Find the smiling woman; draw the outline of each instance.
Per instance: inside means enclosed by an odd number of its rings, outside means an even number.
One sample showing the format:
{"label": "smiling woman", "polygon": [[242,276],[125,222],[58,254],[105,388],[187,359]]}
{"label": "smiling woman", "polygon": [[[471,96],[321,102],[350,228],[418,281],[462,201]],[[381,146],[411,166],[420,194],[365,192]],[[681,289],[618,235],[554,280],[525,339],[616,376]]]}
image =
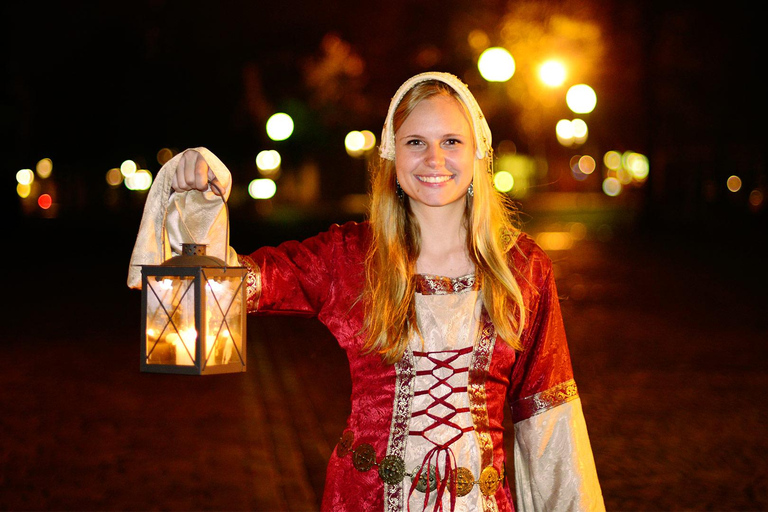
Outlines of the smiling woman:
{"label": "smiling woman", "polygon": [[[504,402],[509,403],[515,427],[514,467],[518,510],[604,510],[603,501],[572,369],[551,264],[543,250],[517,228],[512,208],[492,184],[491,133],[479,106],[465,84],[451,74],[432,72],[411,77],[394,96],[383,128],[379,164],[374,172],[369,221],[338,226],[301,242],[293,241],[239,255],[225,244],[226,254],[248,269],[247,302],[249,313],[315,316],[328,327],[348,356],[352,383],[351,414],[328,464],[322,510],[343,511],[459,510],[514,511],[507,475],[508,463],[504,449]],[[177,220],[190,230],[205,205],[222,203],[207,187],[216,178],[226,198],[231,184],[229,172],[210,152],[201,148],[176,155],[156,180],[175,191],[162,190],[158,197],[179,205]],[[215,212],[210,212],[211,225],[202,226],[200,240],[217,231]],[[201,190],[206,198],[204,205],[190,206]],[[165,231],[178,238],[186,233],[177,226]],[[175,238],[167,242],[173,248],[182,241]]]}

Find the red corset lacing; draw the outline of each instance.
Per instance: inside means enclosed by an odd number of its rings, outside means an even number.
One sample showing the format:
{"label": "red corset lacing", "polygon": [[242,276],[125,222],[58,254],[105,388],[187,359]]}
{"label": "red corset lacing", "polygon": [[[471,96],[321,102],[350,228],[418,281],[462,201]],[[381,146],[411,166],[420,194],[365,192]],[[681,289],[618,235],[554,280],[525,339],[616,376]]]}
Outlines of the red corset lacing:
{"label": "red corset lacing", "polygon": [[[468,372],[468,367],[455,368],[451,365],[460,357],[472,351],[472,346],[461,349],[433,352],[413,352],[413,356],[425,358],[432,363],[432,369],[416,371],[416,376],[431,375],[437,380],[430,388],[414,391],[414,397],[429,395],[431,402],[423,409],[412,413],[413,417],[425,415],[433,421],[421,431],[409,431],[410,436],[421,436],[435,446],[426,453],[422,464],[413,478],[409,493],[409,504],[408,508],[410,512],[410,498],[422,476],[426,481],[426,485],[423,510],[427,509],[431,488],[430,468],[434,466],[436,499],[433,511],[443,510],[443,497],[446,490],[450,493],[450,508],[454,511],[456,498],[456,463],[454,454],[450,447],[466,433],[474,430],[473,425],[463,427],[451,421],[458,415],[469,411],[468,407],[456,407],[447,400],[454,393],[467,393],[467,386],[454,387],[447,381],[455,375]],[[445,442],[439,443],[430,438],[431,432],[441,426],[455,430],[456,434]],[[446,386],[451,389],[438,397],[439,386]],[[447,376],[441,378],[437,374],[440,369],[449,369]],[[434,410],[440,405],[448,410],[439,415]],[[444,360],[434,356],[438,354],[449,354]]]}

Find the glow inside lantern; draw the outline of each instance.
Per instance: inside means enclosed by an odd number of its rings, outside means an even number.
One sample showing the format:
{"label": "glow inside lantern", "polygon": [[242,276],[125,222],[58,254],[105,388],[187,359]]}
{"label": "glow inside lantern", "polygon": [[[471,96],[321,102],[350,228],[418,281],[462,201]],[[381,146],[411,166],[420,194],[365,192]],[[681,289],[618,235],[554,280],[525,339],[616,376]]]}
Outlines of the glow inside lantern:
{"label": "glow inside lantern", "polygon": [[205,255],[205,244],[183,244],[182,255],[171,258],[162,265],[142,265],[142,314],[141,371],[154,373],[203,374],[241,372],[246,371],[246,333],[245,268],[228,266],[221,259]]}

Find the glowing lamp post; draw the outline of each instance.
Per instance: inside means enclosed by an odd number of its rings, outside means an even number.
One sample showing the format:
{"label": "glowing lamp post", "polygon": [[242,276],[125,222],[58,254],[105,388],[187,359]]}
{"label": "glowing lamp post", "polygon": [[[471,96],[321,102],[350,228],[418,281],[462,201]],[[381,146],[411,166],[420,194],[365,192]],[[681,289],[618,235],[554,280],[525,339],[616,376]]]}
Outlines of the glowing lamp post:
{"label": "glowing lamp post", "polygon": [[160,265],[142,265],[142,313],[141,372],[201,375],[207,374],[241,372],[246,371],[246,345],[245,268],[228,266],[221,259],[205,255],[205,245],[183,243],[182,254],[171,258]]}

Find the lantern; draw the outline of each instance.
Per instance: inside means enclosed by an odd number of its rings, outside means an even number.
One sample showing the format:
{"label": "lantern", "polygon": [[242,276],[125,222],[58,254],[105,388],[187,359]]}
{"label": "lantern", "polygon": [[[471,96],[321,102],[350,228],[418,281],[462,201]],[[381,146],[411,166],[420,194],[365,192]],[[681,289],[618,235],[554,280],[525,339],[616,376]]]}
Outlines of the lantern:
{"label": "lantern", "polygon": [[246,327],[245,268],[229,266],[222,260],[205,254],[205,244],[182,244],[182,255],[170,258],[161,265],[142,265],[142,311],[141,372],[202,375],[206,374],[240,372],[246,371]]}

